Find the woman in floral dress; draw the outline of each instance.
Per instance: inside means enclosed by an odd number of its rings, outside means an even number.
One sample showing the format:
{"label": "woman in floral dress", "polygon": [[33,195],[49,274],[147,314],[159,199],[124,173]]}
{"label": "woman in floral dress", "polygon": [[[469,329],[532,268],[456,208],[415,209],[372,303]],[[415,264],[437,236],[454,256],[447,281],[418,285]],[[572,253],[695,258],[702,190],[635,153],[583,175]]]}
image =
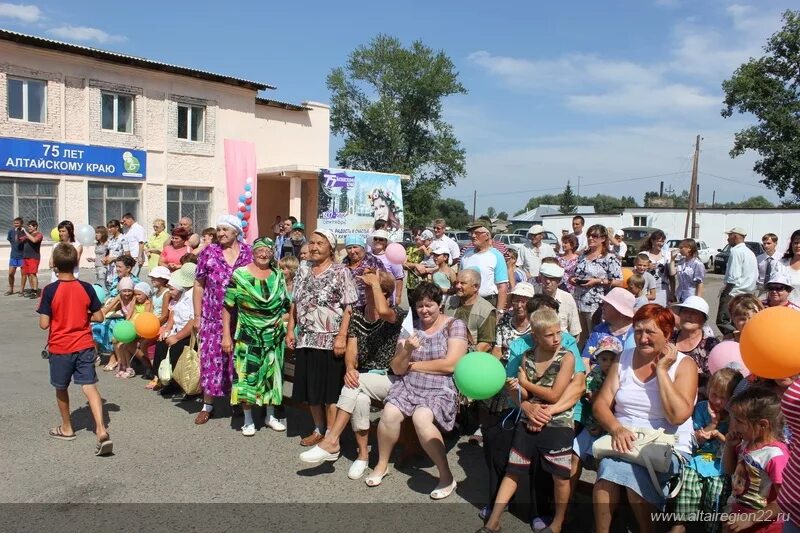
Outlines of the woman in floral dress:
{"label": "woman in floral dress", "polygon": [[295,350],[295,370],[292,397],[296,402],[308,402],[315,426],[315,430],[300,441],[302,446],[314,446],[323,440],[326,428],[332,426],[337,411],[336,404],[343,384],[344,368],[344,354],[349,323],[350,306],[357,302],[358,296],[353,278],[347,266],[333,261],[336,239],[332,232],[325,230],[317,230],[309,238],[309,260],[299,267],[295,280],[293,299],[290,311],[286,343],[289,348]]}
{"label": "woman in floral dress", "polygon": [[573,277],[570,281],[575,287],[573,295],[577,304],[582,330],[580,336],[579,345],[583,346],[589,334],[600,321],[597,312],[603,302],[603,297],[608,289],[612,287],[615,280],[622,280],[621,264],[615,254],[609,252],[607,245],[608,237],[606,227],[599,224],[590,227],[587,232],[588,247],[577,263]]}
{"label": "woman in floral dress", "polygon": [[238,218],[230,215],[224,215],[217,221],[217,231],[218,243],[207,246],[201,253],[197,264],[194,297],[195,317],[199,317],[199,351],[201,371],[201,384],[204,404],[202,409],[195,419],[195,424],[205,424],[213,414],[213,398],[227,395],[230,391],[231,381],[230,356],[222,351],[221,344],[223,331],[222,324],[222,315],[225,293],[234,270],[252,262],[252,251],[249,245],[243,242],[241,222]]}
{"label": "woman in floral dress", "polygon": [[[222,351],[233,355],[234,372],[232,384],[231,405],[242,405],[245,420],[242,429],[243,436],[251,436],[255,434],[251,405],[267,405],[267,425],[277,431],[285,431],[285,427],[275,416],[273,405],[281,405],[283,383],[281,374],[284,357],[284,342],[286,330],[282,315],[289,309],[289,300],[284,276],[274,260],[273,240],[262,236],[253,243],[253,263],[235,270],[225,294],[225,306],[222,317],[223,330]],[[238,320],[235,335],[231,334],[231,309],[238,310]]]}

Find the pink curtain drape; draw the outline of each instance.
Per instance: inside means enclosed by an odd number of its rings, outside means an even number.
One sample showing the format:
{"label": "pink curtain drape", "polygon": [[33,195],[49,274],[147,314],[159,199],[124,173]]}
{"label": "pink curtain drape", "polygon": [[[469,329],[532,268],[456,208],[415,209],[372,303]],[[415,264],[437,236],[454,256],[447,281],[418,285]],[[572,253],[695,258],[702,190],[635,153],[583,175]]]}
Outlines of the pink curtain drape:
{"label": "pink curtain drape", "polygon": [[257,220],[257,173],[255,147],[254,143],[239,140],[225,139],[224,144],[225,165],[228,209],[228,213],[238,216],[246,222],[245,235],[247,242],[251,243],[259,236]]}

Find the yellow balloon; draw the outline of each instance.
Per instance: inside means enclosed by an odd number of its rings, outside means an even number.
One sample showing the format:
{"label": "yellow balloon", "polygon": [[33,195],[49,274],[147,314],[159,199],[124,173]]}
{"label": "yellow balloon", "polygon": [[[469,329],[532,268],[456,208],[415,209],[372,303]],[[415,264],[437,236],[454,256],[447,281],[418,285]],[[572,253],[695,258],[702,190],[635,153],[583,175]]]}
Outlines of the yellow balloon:
{"label": "yellow balloon", "polygon": [[51,230],[50,235],[51,239],[56,242],[60,241],[59,231],[57,227]]}

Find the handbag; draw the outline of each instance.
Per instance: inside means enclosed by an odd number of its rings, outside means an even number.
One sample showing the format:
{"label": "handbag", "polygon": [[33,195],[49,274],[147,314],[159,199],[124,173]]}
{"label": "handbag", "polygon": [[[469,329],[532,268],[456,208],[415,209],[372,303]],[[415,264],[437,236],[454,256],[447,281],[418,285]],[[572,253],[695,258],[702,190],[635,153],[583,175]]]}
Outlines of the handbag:
{"label": "handbag", "polygon": [[172,378],[184,391],[188,395],[194,395],[199,394],[202,390],[200,384],[200,363],[197,349],[197,342],[196,335],[192,333],[189,344],[183,350],[178,360],[172,373]]}
{"label": "handbag", "polygon": [[[648,472],[652,483],[657,492],[663,492],[662,484],[658,480],[656,473],[667,473],[671,470],[672,456],[678,457],[681,467],[685,461],[681,455],[674,450],[677,443],[677,435],[665,433],[663,428],[658,429],[636,428],[627,428],[635,434],[637,438],[632,444],[629,452],[618,451],[613,448],[612,436],[608,434],[597,439],[592,446],[592,453],[596,460],[608,457],[618,459],[644,467]],[[680,480],[667,496],[668,499],[674,498],[678,493],[682,485],[682,476]]]}
{"label": "handbag", "polygon": [[170,362],[169,357],[165,357],[161,362],[157,370],[158,377],[160,384],[165,386],[171,381],[172,377],[172,367]]}

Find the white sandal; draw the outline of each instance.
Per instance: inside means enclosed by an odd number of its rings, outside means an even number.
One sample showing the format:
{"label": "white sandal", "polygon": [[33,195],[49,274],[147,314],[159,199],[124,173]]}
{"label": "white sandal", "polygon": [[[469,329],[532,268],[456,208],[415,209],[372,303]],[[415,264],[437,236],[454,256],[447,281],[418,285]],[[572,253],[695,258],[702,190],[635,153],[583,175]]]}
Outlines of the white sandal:
{"label": "white sandal", "polygon": [[375,487],[379,486],[382,482],[384,478],[390,474],[390,469],[387,465],[386,471],[382,475],[378,475],[374,473],[366,478],[365,481],[366,485],[370,487]]}
{"label": "white sandal", "polygon": [[438,500],[444,499],[450,496],[456,488],[457,484],[454,478],[451,484],[445,487],[433,490],[430,494],[431,499]]}

